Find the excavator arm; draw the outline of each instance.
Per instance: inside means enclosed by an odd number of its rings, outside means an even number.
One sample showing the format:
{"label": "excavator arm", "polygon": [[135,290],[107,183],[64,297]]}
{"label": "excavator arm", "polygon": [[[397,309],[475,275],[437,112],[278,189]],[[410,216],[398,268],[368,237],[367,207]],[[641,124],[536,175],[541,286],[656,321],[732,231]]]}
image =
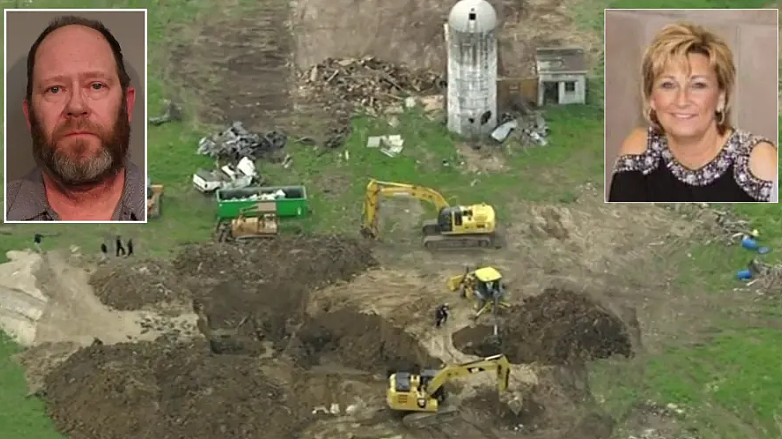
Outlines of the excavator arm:
{"label": "excavator arm", "polygon": [[462,287],[468,280],[470,272],[470,268],[465,266],[465,270],[464,274],[451,276],[447,279],[446,283],[447,287],[450,291],[456,291]]}
{"label": "excavator arm", "polygon": [[379,181],[372,178],[367,186],[363,209],[362,230],[362,234],[368,237],[375,238],[379,235],[378,224],[378,216],[380,197],[404,196],[413,198],[431,203],[435,206],[438,212],[444,208],[450,205],[443,195],[433,189],[421,186],[400,183]]}
{"label": "excavator arm", "polygon": [[485,372],[496,371],[497,385],[499,392],[504,392],[509,387],[510,364],[506,356],[502,354],[497,355],[470,362],[457,365],[449,365],[440,370],[426,385],[426,390],[427,394],[432,395],[446,383],[451,379],[478,373]]}

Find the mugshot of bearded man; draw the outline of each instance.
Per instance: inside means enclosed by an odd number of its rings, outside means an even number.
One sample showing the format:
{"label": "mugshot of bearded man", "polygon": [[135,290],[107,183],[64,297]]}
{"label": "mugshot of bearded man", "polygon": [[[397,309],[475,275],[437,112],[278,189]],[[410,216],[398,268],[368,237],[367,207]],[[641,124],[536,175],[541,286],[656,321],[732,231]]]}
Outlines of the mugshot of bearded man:
{"label": "mugshot of bearded man", "polygon": [[7,189],[7,220],[15,221],[143,221],[146,213],[145,183],[141,170],[128,160],[131,117],[135,103],[135,90],[126,71],[120,45],[105,26],[97,21],[74,16],[62,16],[52,21],[31,47],[27,62],[27,92],[22,108],[29,127],[37,167],[22,178],[9,183]]}

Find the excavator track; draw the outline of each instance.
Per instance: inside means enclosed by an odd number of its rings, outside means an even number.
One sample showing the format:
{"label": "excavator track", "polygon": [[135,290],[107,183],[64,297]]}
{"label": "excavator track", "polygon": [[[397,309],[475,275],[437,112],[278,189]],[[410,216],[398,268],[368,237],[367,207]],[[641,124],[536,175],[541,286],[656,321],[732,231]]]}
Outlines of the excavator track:
{"label": "excavator track", "polygon": [[405,415],[402,419],[402,423],[405,427],[417,429],[418,428],[424,428],[433,426],[452,419],[458,414],[458,409],[454,407],[452,408],[446,408],[436,412],[416,412]]}
{"label": "excavator track", "polygon": [[424,247],[431,250],[444,249],[467,248],[496,248],[494,236],[486,234],[487,235],[466,235],[458,236],[450,235],[432,235],[424,236],[423,241]]}

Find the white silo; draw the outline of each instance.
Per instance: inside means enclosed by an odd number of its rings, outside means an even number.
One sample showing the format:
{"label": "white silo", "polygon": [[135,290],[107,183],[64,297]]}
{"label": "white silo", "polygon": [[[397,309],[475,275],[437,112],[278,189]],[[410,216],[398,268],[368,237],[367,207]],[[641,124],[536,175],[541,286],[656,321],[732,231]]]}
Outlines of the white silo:
{"label": "white silo", "polygon": [[497,16],[495,9],[486,0],[462,0],[455,4],[449,15],[447,26],[448,69],[447,100],[447,124],[449,131],[467,137],[473,137],[491,132],[495,128],[497,119],[497,40],[496,36]]}

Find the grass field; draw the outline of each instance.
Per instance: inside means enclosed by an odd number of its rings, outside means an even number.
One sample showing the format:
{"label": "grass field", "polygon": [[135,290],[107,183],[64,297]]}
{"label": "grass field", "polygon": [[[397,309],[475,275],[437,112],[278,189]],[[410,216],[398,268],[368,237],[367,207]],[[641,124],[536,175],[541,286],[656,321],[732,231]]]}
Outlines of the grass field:
{"label": "grass field", "polygon": [[[393,160],[364,147],[367,136],[392,133],[386,125],[369,119],[357,119],[347,147],[351,160],[341,159],[338,154],[323,154],[305,145],[288,146],[295,159],[292,171],[268,166],[260,169],[276,182],[307,185],[315,213],[305,226],[314,231],[354,232],[367,177],[421,184],[438,188],[455,202],[491,201],[499,206],[518,200],[558,202],[573,200],[578,186],[589,182],[599,188],[602,180],[602,148],[603,130],[600,104],[548,111],[552,134],[549,147],[520,151],[507,158],[508,172],[476,177],[442,166],[443,161],[455,163],[454,141],[438,123],[427,120],[414,111],[401,116],[399,133],[406,138],[405,155]],[[760,321],[756,327],[741,327],[727,315],[710,339],[693,348],[677,346],[652,357],[639,358],[632,374],[619,375],[610,361],[594,367],[593,391],[604,396],[606,408],[619,418],[640,401],[653,400],[663,404],[674,403],[690,408],[683,422],[699,431],[703,439],[782,438],[782,431],[775,418],[782,415],[782,367],[782,332]],[[135,237],[140,254],[164,255],[181,244],[209,239],[214,219],[214,206],[210,199],[200,198],[189,186],[193,169],[211,164],[209,160],[193,154],[198,140],[208,129],[189,121],[149,128],[149,172],[154,181],[166,185],[163,219],[141,226],[48,225],[45,232],[60,232],[59,236],[47,238],[45,248],[80,245],[84,252],[97,252],[103,237],[118,234]],[[0,338],[0,439],[33,438],[60,438],[44,415],[41,401],[27,397],[21,368],[9,358],[18,348],[6,338]],[[211,6],[204,0],[134,1],[115,2],[91,0],[83,7],[149,7],[150,43],[149,113],[154,115],[162,106],[165,91],[178,85],[162,82],[165,73],[156,60],[171,37],[165,31],[167,23],[184,23]],[[749,258],[742,250],[694,243],[686,263],[680,264],[679,289],[705,289],[713,294],[732,294],[734,272]],[[777,206],[737,206],[736,211],[753,221],[769,247],[782,247],[782,223]],[[619,0],[610,3],[611,7],[762,7],[761,1],[690,0],[686,2]],[[12,234],[0,236],[0,256],[8,250],[29,247],[40,225],[5,226]],[[578,11],[587,26],[600,26],[599,9]],[[319,173],[323,169],[337,170],[342,177],[326,186]],[[68,7],[69,1],[35,1],[35,7]],[[776,319],[782,311],[770,301],[765,307],[770,320]],[[3,7],[15,7],[15,2],[3,1]]]}

